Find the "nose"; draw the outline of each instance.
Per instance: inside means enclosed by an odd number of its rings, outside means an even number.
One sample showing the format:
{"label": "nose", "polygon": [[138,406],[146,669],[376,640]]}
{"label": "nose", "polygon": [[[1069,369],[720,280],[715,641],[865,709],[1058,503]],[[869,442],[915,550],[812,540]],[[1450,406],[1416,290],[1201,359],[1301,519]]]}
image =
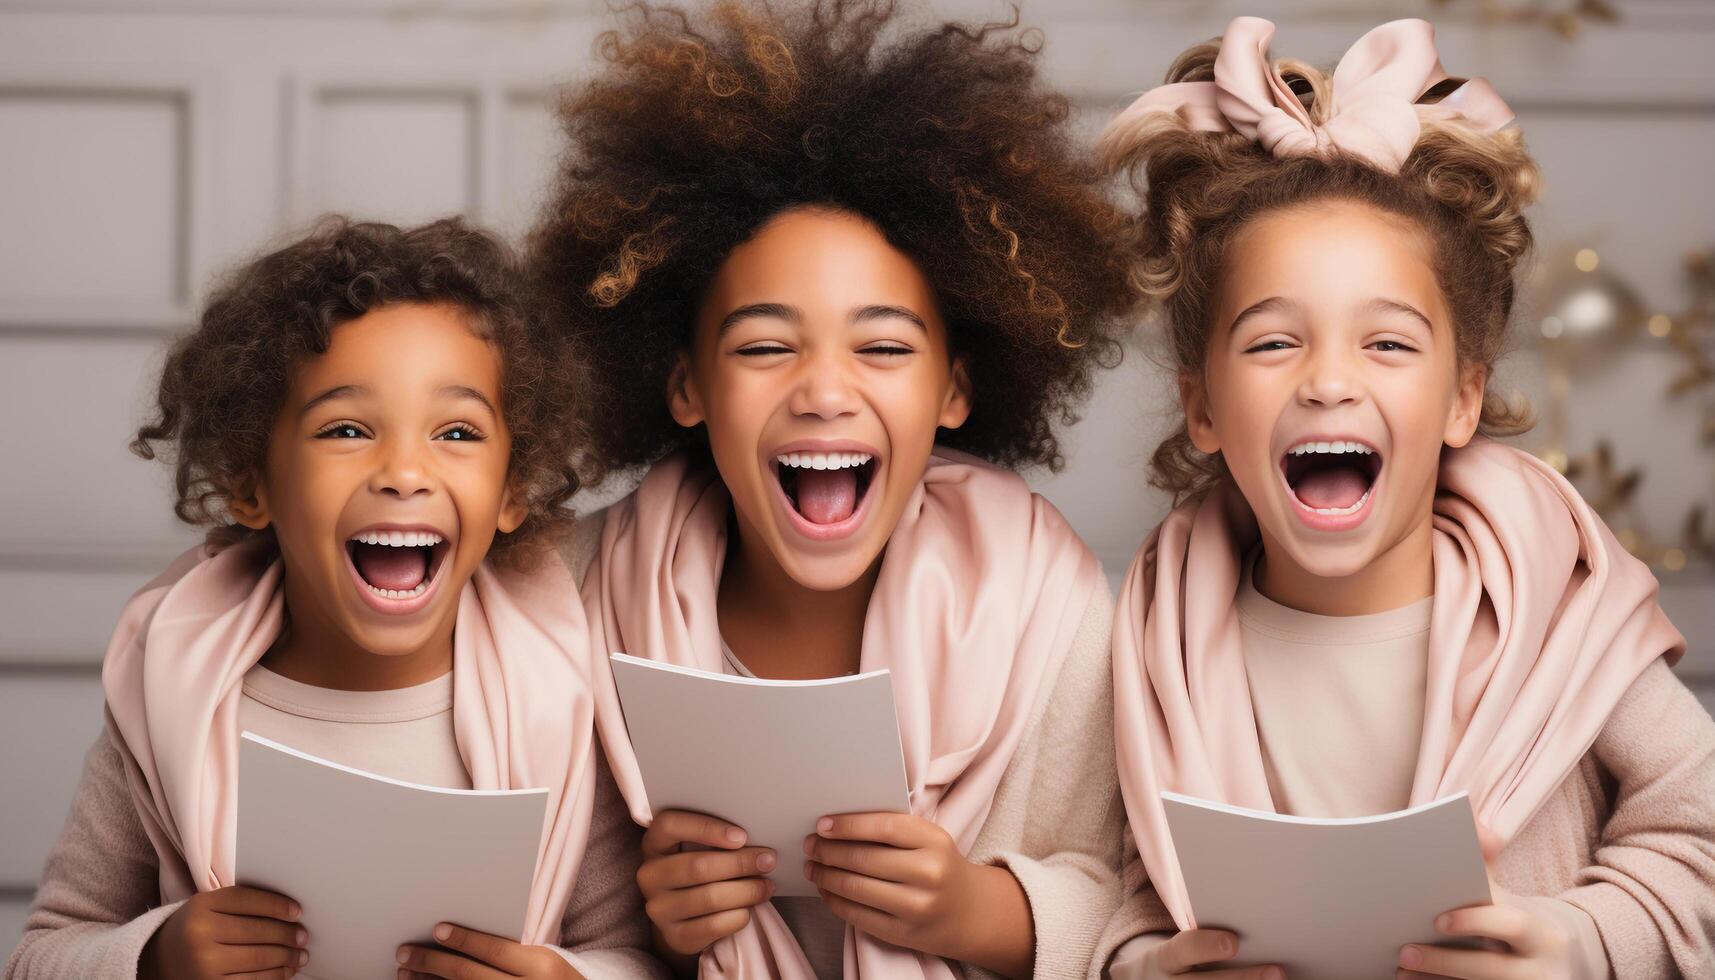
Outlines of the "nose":
{"label": "nose", "polygon": [[425,458],[424,448],[415,439],[392,439],[384,442],[382,457],[370,480],[370,491],[405,499],[432,492],[433,483]]}
{"label": "nose", "polygon": [[831,352],[804,358],[788,407],[794,415],[819,417],[830,420],[857,413],[861,403],[855,384],[839,352]]}
{"label": "nose", "polygon": [[1329,407],[1357,403],[1362,399],[1363,389],[1356,371],[1349,358],[1334,350],[1326,350],[1308,359],[1306,370],[1298,388],[1297,397],[1300,404],[1308,406]]}

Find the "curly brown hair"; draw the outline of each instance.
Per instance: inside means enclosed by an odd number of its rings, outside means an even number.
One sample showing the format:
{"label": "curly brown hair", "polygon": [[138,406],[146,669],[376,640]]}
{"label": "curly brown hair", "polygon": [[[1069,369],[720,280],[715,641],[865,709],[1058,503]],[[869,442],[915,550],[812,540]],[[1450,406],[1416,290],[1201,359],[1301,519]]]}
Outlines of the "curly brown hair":
{"label": "curly brown hair", "polygon": [[527,277],[510,249],[495,237],[454,217],[411,229],[328,216],[305,237],[238,267],[212,292],[197,328],[173,344],[161,373],[154,419],[140,428],[130,447],[145,460],[169,454],[175,464],[176,515],[187,523],[212,527],[211,541],[225,545],[259,533],[229,522],[223,507],[232,489],[264,467],[271,428],[285,401],[294,365],[327,352],[334,329],[371,311],[397,303],[446,303],[465,311],[472,329],[496,348],[503,368],[502,413],[511,437],[509,479],[528,505],[528,518],[514,533],[497,535],[490,555],[525,564],[523,542],[551,540],[571,519],[564,505],[580,486],[570,463],[576,395],[584,389],[582,372],[569,340],[546,328],[531,297]]}
{"label": "curly brown hair", "polygon": [[[1277,157],[1241,134],[1194,131],[1176,114],[1161,112],[1118,119],[1102,136],[1101,149],[1109,168],[1127,173],[1143,201],[1141,257],[1134,277],[1165,325],[1174,368],[1183,375],[1200,377],[1206,358],[1212,301],[1227,246],[1247,223],[1265,213],[1333,199],[1358,202],[1406,219],[1421,229],[1432,248],[1438,280],[1452,312],[1461,364],[1480,364],[1490,372],[1504,350],[1513,307],[1517,267],[1532,247],[1532,233],[1524,211],[1537,195],[1540,175],[1517,130],[1483,131],[1456,121],[1429,121],[1397,175],[1349,155]],[[1174,493],[1176,502],[1205,491],[1226,475],[1224,461],[1195,449],[1184,423],[1153,453],[1151,484]],[[1331,102],[1330,82],[1324,71],[1284,59],[1273,65],[1317,123],[1325,122]],[[1479,430],[1492,435],[1514,434],[1530,427],[1529,407],[1486,391]],[[1216,39],[1189,49],[1168,71],[1167,82],[1210,81],[1220,44]],[[1447,86],[1436,86],[1424,101],[1445,96]]]}
{"label": "curly brown hair", "polygon": [[1074,422],[1095,366],[1114,363],[1136,297],[1127,280],[1136,227],[1106,193],[1106,179],[1069,126],[1070,104],[1037,79],[1038,37],[1012,23],[899,30],[885,46],[878,39],[896,15],[890,0],[823,0],[788,14],[762,4],[719,2],[700,23],[681,10],[639,4],[624,11],[625,29],[604,34],[598,46],[608,70],[565,95],[557,109],[570,144],[552,200],[532,238],[533,266],[555,300],[556,317],[582,338],[603,387],[591,400],[586,474],[593,483],[707,437],[678,427],[667,410],[668,377],[690,334],[698,303],[723,260],[774,216],[796,207],[824,207],[861,216],[919,265],[936,290],[955,355],[962,357],[973,389],[973,411],[963,428],[941,433],[944,442],[1004,465],[1062,465],[1054,426]]}

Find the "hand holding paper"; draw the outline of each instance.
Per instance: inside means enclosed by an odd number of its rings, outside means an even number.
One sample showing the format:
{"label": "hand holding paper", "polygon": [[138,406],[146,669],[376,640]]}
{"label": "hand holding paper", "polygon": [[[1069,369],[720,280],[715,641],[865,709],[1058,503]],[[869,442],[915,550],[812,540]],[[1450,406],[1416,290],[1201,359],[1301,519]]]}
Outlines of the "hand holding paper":
{"label": "hand holding paper", "polygon": [[194,895],[162,924],[143,949],[138,964],[138,980],[201,980],[282,969],[289,976],[307,963],[307,932],[298,922],[301,906],[283,895],[241,886],[231,886]]}
{"label": "hand holding paper", "polygon": [[887,942],[1013,976],[1028,975],[1034,956],[1033,921],[1021,886],[1007,869],[970,863],[944,828],[911,813],[838,814],[818,820],[817,833],[805,839],[805,876],[815,884],[823,900],[836,915],[867,934]]}
{"label": "hand holding paper", "polygon": [[400,947],[399,958],[401,965],[398,980],[546,980],[584,980],[562,955],[544,946],[526,946],[515,941],[441,922],[434,929],[433,934],[438,946],[409,945]]}
{"label": "hand holding paper", "polygon": [[717,940],[734,933],[750,921],[747,909],[772,897],[775,885],[765,875],[777,866],[778,856],[771,848],[743,846],[748,838],[742,829],[707,815],[678,810],[658,812],[643,839],[644,861],[637,875],[646,911],[664,947],[685,956],[695,955]]}

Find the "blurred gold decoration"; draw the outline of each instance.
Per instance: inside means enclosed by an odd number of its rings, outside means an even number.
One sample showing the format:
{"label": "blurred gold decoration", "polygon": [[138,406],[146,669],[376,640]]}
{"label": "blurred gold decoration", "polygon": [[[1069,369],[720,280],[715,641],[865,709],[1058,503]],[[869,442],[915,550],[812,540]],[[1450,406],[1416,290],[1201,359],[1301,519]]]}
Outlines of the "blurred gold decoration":
{"label": "blurred gold decoration", "polygon": [[1544,340],[1571,347],[1575,357],[1596,354],[1605,357],[1607,347],[1626,339],[1649,319],[1644,306],[1634,289],[1612,272],[1603,268],[1599,253],[1592,247],[1582,247],[1570,256],[1543,265],[1543,294],[1553,297],[1537,326]]}
{"label": "blurred gold decoration", "polygon": [[[1715,265],[1708,251],[1698,251],[1687,255],[1685,262],[1687,276],[1691,283],[1692,299],[1685,313],[1678,317],[1665,317],[1668,321],[1665,332],[1657,335],[1652,327],[1651,333],[1669,341],[1687,362],[1684,371],[1670,383],[1668,391],[1671,396],[1679,396],[1700,388],[1715,386],[1715,358],[1709,350],[1715,329]],[[1703,435],[1706,440],[1715,440],[1715,397],[1705,407]]]}
{"label": "blurred gold decoration", "polygon": [[1629,505],[1642,479],[1642,469],[1637,467],[1618,473],[1613,468],[1611,445],[1605,440],[1599,440],[1592,453],[1569,460],[1564,472],[1568,479],[1579,480],[1587,474],[1593,477],[1597,488],[1593,496],[1588,497],[1592,507],[1604,516]]}
{"label": "blurred gold decoration", "polygon": [[1459,5],[1475,7],[1482,22],[1489,24],[1538,24],[1547,26],[1567,40],[1578,38],[1587,22],[1613,23],[1619,20],[1619,10],[1608,0],[1478,0],[1468,4],[1458,0],[1433,0],[1435,6],[1443,8]]}
{"label": "blurred gold decoration", "polygon": [[1538,456],[1574,481],[1582,481],[1591,506],[1615,527],[1616,538],[1634,555],[1669,572],[1681,572],[1694,557],[1715,567],[1715,528],[1709,528],[1707,504],[1694,504],[1685,518],[1678,543],[1654,540],[1633,511],[1634,498],[1645,477],[1641,466],[1618,470],[1609,441],[1600,438],[1591,452],[1572,457],[1565,447],[1568,440],[1567,403],[1575,370],[1611,360],[1616,344],[1647,334],[1648,342],[1665,341],[1685,360],[1685,368],[1668,381],[1664,392],[1673,400],[1701,391],[1703,398],[1700,437],[1705,445],[1715,446],[1715,283],[1715,261],[1708,250],[1689,253],[1684,261],[1692,298],[1683,313],[1647,312],[1633,288],[1607,269],[1596,249],[1586,246],[1547,266],[1547,281],[1540,284],[1547,312],[1531,331],[1542,339],[1548,370],[1547,445],[1538,450]]}

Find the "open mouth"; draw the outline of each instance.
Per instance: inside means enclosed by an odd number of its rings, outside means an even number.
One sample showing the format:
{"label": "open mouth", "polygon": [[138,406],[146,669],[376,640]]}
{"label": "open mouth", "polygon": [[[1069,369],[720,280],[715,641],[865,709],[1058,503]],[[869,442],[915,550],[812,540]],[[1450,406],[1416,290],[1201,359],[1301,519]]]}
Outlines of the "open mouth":
{"label": "open mouth", "polygon": [[430,530],[367,530],[352,536],[345,544],[352,568],[367,594],[381,607],[391,611],[397,608],[394,604],[421,598],[429,592],[450,548],[444,536]]}
{"label": "open mouth", "polygon": [[1382,457],[1373,447],[1354,441],[1306,441],[1293,446],[1282,458],[1280,466],[1287,485],[1299,506],[1317,515],[1336,518],[1358,514],[1369,501],[1382,467]]}
{"label": "open mouth", "polygon": [[809,525],[832,529],[851,520],[863,504],[873,479],[877,464],[873,454],[858,452],[792,452],[777,455],[772,468],[782,490],[793,511]]}

